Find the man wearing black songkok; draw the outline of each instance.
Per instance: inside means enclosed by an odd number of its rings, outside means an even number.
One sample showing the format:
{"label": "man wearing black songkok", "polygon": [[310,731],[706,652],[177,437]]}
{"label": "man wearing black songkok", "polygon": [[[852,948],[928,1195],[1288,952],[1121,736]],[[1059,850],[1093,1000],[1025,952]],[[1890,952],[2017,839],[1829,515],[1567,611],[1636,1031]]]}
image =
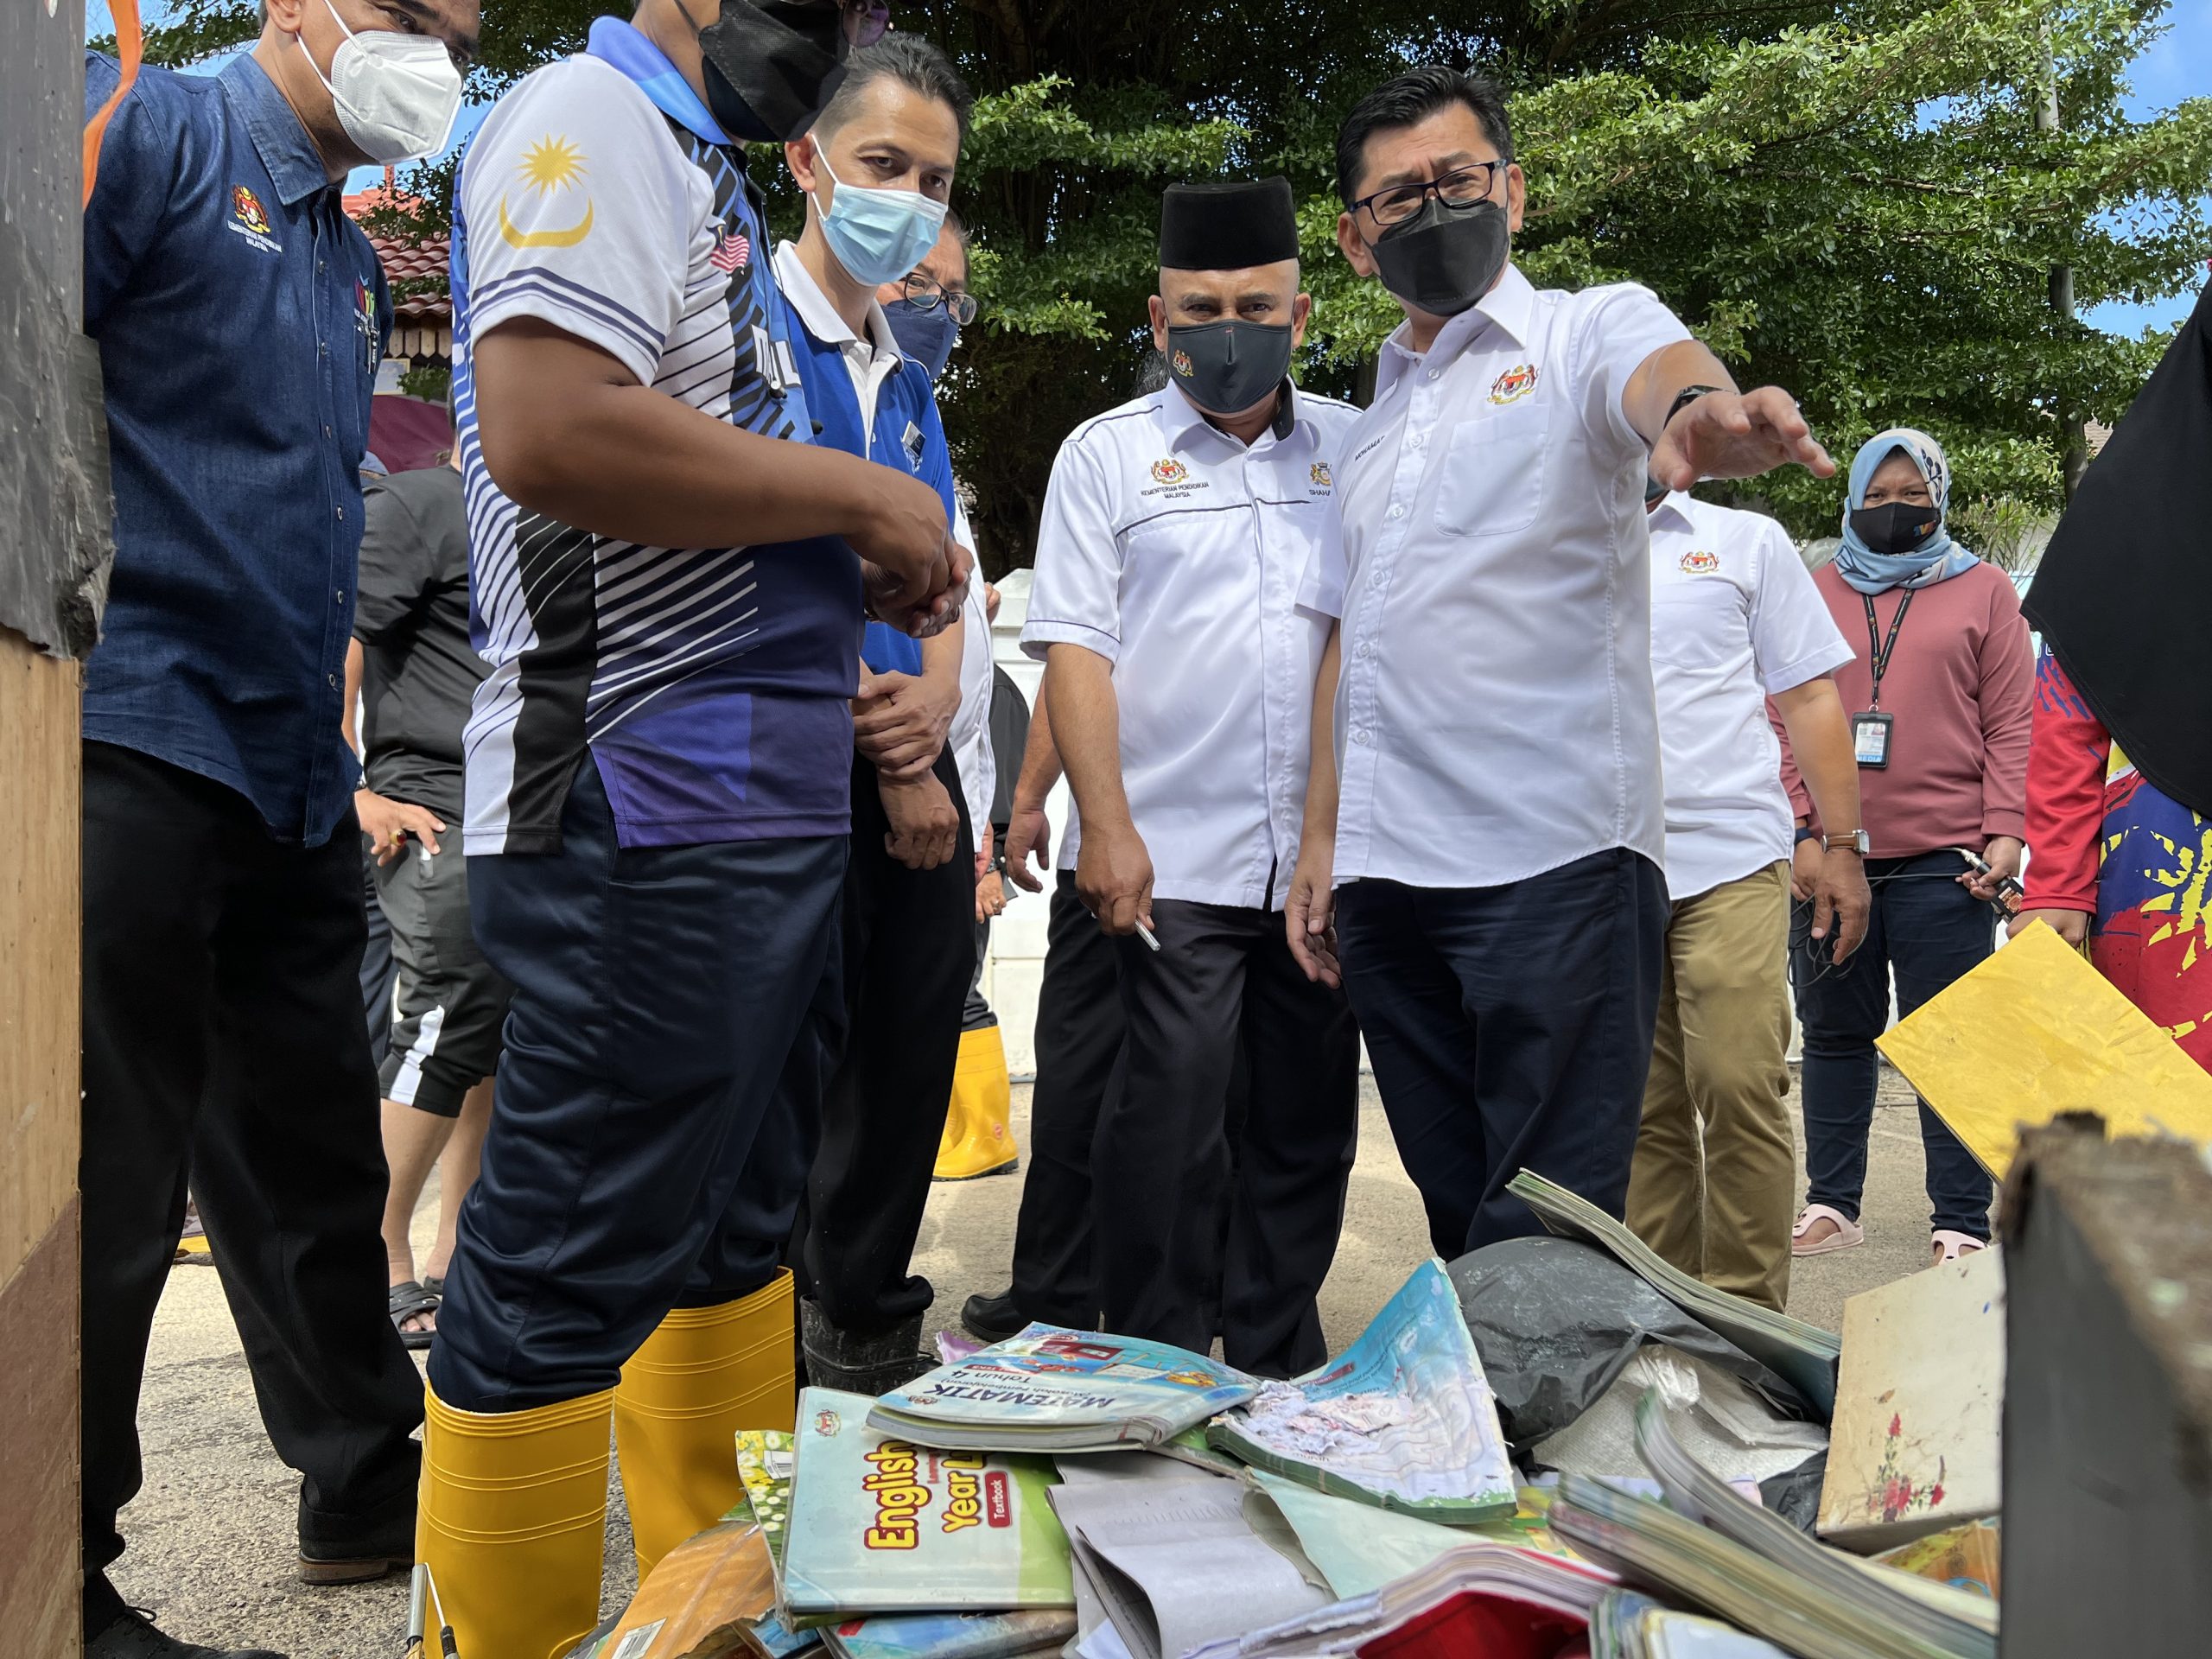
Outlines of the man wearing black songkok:
{"label": "man wearing black songkok", "polygon": [[[1314,686],[1328,627],[1298,605],[1300,584],[1336,524],[1333,469],[1355,410],[1296,389],[1287,371],[1308,321],[1289,186],[1281,180],[1172,187],[1163,206],[1159,293],[1148,302],[1154,342],[1167,360],[1167,385],[1091,419],[1066,440],[1055,463],[1039,535],[1024,649],[1047,662],[1046,698],[1077,810],[1061,845],[1061,876],[1113,941],[1126,1028],[1122,1069],[1101,1111],[1091,1157],[1097,1292],[1104,1328],[1205,1351],[1218,1331],[1230,1363],[1260,1375],[1291,1376],[1325,1358],[1314,1297],[1332,1259],[1355,1143],[1357,1039],[1341,991],[1308,980],[1291,956],[1281,912],[1299,843]],[[1249,1070],[1249,1105],[1232,1130],[1226,1103],[1240,1057]]]}

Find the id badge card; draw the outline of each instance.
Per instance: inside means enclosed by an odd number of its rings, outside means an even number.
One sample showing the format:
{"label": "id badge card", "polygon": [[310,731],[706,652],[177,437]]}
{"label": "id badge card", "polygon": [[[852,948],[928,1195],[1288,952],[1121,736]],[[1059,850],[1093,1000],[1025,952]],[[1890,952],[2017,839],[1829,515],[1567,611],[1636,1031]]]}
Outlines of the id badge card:
{"label": "id badge card", "polygon": [[1859,766],[1868,768],[1885,768],[1888,763],[1890,743],[1895,716],[1878,711],[1869,711],[1853,715],[1851,724],[1855,760]]}

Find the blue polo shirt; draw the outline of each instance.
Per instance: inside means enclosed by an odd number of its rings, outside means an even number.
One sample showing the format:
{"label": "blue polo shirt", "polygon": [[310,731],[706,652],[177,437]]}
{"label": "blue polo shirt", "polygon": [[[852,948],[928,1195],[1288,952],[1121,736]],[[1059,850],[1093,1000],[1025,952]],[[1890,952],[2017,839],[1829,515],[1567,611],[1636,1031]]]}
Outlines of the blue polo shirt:
{"label": "blue polo shirt", "polygon": [[[84,327],[101,350],[118,546],[100,641],[86,665],[83,735],[132,748],[226,785],[247,798],[276,839],[313,845],[326,842],[346,814],[359,769],[340,736],[344,662],[352,626],[362,499],[357,468],[365,448],[371,397],[391,314],[386,285],[367,238],[348,220],[308,134],[258,65],[243,54],[214,78],[146,68],[106,128],[93,196],[85,213]],[[113,60],[88,54],[85,94],[87,119],[118,83]]]}

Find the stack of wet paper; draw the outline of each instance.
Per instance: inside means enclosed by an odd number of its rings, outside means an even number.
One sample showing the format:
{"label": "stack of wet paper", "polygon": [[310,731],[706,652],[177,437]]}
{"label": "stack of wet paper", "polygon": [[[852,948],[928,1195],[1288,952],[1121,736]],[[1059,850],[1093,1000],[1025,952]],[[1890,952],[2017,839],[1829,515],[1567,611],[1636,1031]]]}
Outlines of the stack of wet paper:
{"label": "stack of wet paper", "polygon": [[[1823,1546],[1745,1497],[1687,1454],[1669,1432],[1663,1404],[1655,1390],[1637,1408],[1637,1446],[1666,1496],[1664,1503],[1627,1494],[1601,1481],[1569,1474],[1551,1513],[1552,1524],[1579,1552],[1616,1568],[1630,1585],[1711,1615],[1803,1659],[1995,1659],[1997,1618],[1993,1602]],[[1640,1630],[1624,1640],[1609,1627],[1610,1650],[1593,1640],[1592,1651],[1639,1652]]]}

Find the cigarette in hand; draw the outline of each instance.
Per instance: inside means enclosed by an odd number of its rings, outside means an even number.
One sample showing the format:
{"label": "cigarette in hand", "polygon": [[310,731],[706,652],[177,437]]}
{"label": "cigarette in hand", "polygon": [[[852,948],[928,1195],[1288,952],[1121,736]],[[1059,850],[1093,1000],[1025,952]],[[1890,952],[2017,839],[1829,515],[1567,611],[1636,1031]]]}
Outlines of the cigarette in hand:
{"label": "cigarette in hand", "polygon": [[1141,921],[1137,921],[1135,925],[1136,931],[1149,949],[1155,953],[1159,952],[1162,948],[1158,939],[1152,931]]}

